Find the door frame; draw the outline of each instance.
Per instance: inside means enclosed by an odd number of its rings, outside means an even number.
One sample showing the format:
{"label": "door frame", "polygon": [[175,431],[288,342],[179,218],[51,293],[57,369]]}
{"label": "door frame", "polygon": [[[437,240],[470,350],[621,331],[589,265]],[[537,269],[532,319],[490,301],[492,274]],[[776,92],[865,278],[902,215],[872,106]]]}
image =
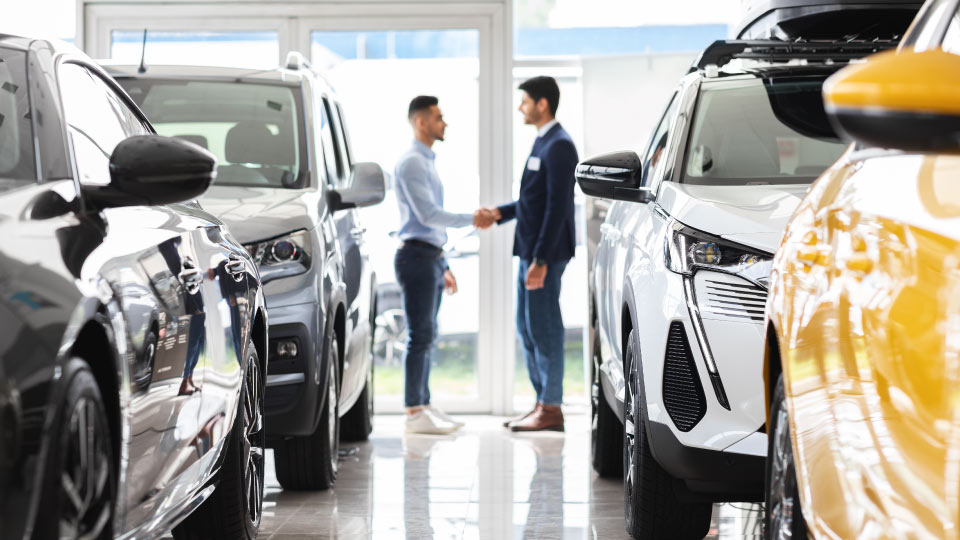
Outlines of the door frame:
{"label": "door frame", "polygon": [[[309,3],[268,0],[239,0],[196,2],[188,0],[167,0],[163,5],[147,0],[77,0],[77,45],[94,58],[109,58],[112,30],[255,31],[274,31],[278,34],[281,65],[290,50],[299,50],[309,57],[312,30],[352,30],[475,29],[479,31],[479,201],[482,206],[512,201],[512,121],[514,94],[512,73],[513,63],[513,0],[421,0],[416,2],[389,0],[347,2],[323,0]],[[512,257],[513,224],[480,233],[479,298],[488,300],[479,304],[477,366],[479,401],[462,407],[451,404],[450,411],[504,414],[512,413],[515,345]]]}

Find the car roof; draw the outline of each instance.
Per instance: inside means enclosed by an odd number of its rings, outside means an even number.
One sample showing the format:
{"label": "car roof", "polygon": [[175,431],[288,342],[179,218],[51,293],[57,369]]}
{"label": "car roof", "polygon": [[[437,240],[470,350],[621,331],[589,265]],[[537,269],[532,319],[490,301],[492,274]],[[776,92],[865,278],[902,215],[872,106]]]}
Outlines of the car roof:
{"label": "car roof", "polygon": [[323,77],[308,68],[295,69],[277,68],[262,69],[250,68],[215,66],[173,65],[148,65],[145,73],[139,73],[139,66],[102,61],[101,65],[114,77],[128,77],[142,79],[181,79],[223,81],[237,82],[241,81],[254,82],[264,82],[289,86],[299,86],[306,78],[313,78],[322,81],[325,86],[329,87]]}

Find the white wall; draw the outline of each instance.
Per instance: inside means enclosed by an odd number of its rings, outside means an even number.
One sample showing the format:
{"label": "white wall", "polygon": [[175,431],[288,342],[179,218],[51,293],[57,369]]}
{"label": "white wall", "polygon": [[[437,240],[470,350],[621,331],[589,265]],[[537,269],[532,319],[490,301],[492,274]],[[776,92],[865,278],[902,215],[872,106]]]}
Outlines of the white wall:
{"label": "white wall", "polygon": [[583,78],[584,157],[619,150],[634,150],[639,154],[648,140],[652,129],[661,116],[667,100],[694,59],[696,53],[665,54],[622,57],[586,58],[582,60]]}

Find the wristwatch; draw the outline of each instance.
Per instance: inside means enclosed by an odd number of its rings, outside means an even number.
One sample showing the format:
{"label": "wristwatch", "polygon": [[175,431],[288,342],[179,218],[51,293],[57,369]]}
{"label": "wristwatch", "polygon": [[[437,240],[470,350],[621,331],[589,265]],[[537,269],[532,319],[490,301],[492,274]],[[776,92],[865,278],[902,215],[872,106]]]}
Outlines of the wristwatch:
{"label": "wristwatch", "polygon": [[533,261],[534,264],[540,266],[547,266],[547,260],[542,258],[534,258]]}

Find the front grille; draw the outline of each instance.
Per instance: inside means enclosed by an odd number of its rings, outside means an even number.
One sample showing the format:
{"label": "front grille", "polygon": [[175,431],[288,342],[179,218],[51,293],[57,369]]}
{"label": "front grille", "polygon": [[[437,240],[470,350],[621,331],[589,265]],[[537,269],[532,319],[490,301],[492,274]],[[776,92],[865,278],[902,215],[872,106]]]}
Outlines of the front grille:
{"label": "front grille", "polygon": [[663,388],[663,396],[665,407],[671,419],[680,431],[687,432],[694,428],[706,413],[706,404],[704,391],[697,371],[683,324],[678,321],[673,321],[669,330],[664,365]]}
{"label": "front grille", "polygon": [[748,282],[734,283],[707,279],[705,283],[706,296],[701,299],[700,311],[704,314],[716,315],[741,320],[764,321],[764,310],[767,294],[765,290]]}

